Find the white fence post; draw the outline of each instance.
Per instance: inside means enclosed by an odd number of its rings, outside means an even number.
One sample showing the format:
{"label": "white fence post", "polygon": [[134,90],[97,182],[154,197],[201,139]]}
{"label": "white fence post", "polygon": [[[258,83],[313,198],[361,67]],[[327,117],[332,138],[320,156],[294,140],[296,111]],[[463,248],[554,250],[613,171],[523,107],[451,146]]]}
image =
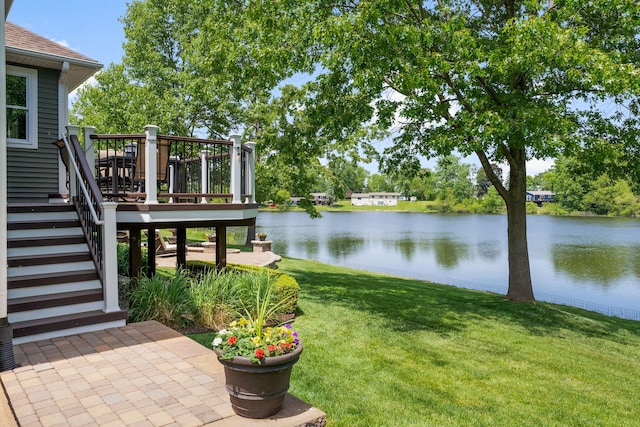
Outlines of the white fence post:
{"label": "white fence post", "polygon": [[145,204],[157,204],[157,137],[158,127],[153,125],[147,125],[144,127],[146,136],[145,147],[145,182],[144,186],[146,194],[146,199]]}
{"label": "white fence post", "polygon": [[237,204],[242,203],[241,196],[241,135],[230,135],[230,138],[233,142],[230,153],[231,169],[231,178],[230,183],[232,195],[232,203]]}
{"label": "white fence post", "polygon": [[117,228],[116,213],[117,203],[113,202],[103,202],[102,207],[104,224],[102,225],[103,241],[102,243],[103,263],[102,269],[103,273],[103,287],[104,309],[105,313],[120,311],[118,292],[118,276],[117,253]]}
{"label": "white fence post", "polygon": [[245,181],[246,191],[249,195],[245,203],[256,203],[256,197],[255,190],[256,192],[255,182],[256,156],[255,152],[256,142],[251,141],[244,144],[250,150],[247,156],[246,162],[245,175]]}

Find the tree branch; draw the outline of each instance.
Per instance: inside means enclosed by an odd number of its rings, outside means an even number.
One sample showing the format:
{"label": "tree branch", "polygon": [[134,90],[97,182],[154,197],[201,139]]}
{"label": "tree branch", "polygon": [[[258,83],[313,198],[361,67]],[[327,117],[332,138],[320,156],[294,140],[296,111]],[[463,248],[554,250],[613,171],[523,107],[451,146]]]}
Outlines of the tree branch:
{"label": "tree branch", "polygon": [[507,190],[499,179],[495,174],[487,157],[485,152],[482,150],[476,150],[475,152],[478,157],[485,172],[489,180],[494,186],[502,198],[506,201],[508,200],[509,194]]}

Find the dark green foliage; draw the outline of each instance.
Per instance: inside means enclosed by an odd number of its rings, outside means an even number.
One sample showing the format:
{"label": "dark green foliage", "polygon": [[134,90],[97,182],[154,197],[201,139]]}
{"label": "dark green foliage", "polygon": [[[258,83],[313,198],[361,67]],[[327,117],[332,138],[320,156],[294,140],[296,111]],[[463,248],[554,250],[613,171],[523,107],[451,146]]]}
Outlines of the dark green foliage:
{"label": "dark green foliage", "polygon": [[129,313],[130,321],[135,322],[154,320],[174,328],[182,328],[193,324],[196,308],[190,290],[190,279],[179,270],[174,276],[168,278],[158,274],[151,278],[143,277],[138,279],[136,287],[131,291]]}
{"label": "dark green foliage", "polygon": [[245,309],[250,311],[256,297],[255,289],[269,289],[269,307],[273,308],[274,316],[270,321],[278,323],[282,315],[295,313],[300,287],[294,278],[286,274],[266,268],[247,266],[233,266],[219,274],[215,269],[215,265],[204,261],[190,261],[187,270],[168,275],[157,274],[152,278],[144,277],[128,289],[123,289],[123,296],[128,299],[130,321],[156,320],[171,327],[178,328],[194,326],[219,329],[244,315]]}

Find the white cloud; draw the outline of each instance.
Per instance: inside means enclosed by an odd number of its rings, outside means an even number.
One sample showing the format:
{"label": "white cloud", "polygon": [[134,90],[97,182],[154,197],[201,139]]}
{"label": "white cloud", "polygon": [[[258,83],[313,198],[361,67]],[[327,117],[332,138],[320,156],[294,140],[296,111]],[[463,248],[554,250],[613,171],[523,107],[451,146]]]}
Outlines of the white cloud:
{"label": "white cloud", "polygon": [[51,38],[50,39],[50,40],[67,48],[71,49],[71,47],[69,43],[65,40],[58,40]]}
{"label": "white cloud", "polygon": [[526,165],[527,171],[527,176],[534,176],[541,173],[546,171],[552,167],[554,163],[554,159],[535,159],[533,160],[529,160]]}

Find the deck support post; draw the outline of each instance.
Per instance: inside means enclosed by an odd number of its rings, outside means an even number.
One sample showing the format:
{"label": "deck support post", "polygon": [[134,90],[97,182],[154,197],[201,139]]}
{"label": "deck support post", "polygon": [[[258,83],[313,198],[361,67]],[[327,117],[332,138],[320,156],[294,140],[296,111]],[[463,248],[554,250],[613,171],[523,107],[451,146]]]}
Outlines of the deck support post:
{"label": "deck support post", "polygon": [[256,156],[255,152],[256,142],[251,141],[244,144],[245,147],[250,148],[246,158],[245,177],[245,186],[246,192],[249,196],[247,198],[245,202],[248,203],[256,203],[255,194],[255,178]]}
{"label": "deck support post", "polygon": [[147,272],[147,277],[152,277],[155,275],[156,263],[156,248],[155,235],[156,229],[152,226],[150,226],[147,231],[148,232],[147,243],[147,251],[148,259]]}
{"label": "deck support post", "polygon": [[141,245],[141,230],[137,228],[129,230],[129,252],[130,278],[139,278],[142,274],[143,265],[142,267]]}
{"label": "deck support post", "polygon": [[116,213],[117,203],[113,202],[103,202],[102,207],[104,215],[102,251],[103,255],[103,288],[104,310],[105,313],[120,311],[118,293],[118,277],[117,254],[117,228]]}
{"label": "deck support post", "polygon": [[230,182],[231,186],[232,199],[231,203],[236,204],[242,203],[241,196],[241,148],[241,135],[230,135],[230,139],[232,140],[233,144],[231,148],[230,158],[231,164],[231,178]]}
{"label": "deck support post", "polygon": [[227,264],[226,251],[227,244],[226,235],[226,227],[222,226],[215,226],[216,232],[216,268],[218,272],[219,272],[226,268]]}
{"label": "deck support post", "polygon": [[182,269],[186,268],[186,259],[187,247],[186,240],[187,242],[186,235],[186,228],[182,227],[178,227],[176,230],[176,258],[177,268]]}
{"label": "deck support post", "polygon": [[145,174],[145,181],[144,186],[146,194],[145,204],[158,204],[157,195],[157,138],[158,126],[151,125],[147,125],[144,127],[146,136],[145,145],[145,156],[144,160]]}

